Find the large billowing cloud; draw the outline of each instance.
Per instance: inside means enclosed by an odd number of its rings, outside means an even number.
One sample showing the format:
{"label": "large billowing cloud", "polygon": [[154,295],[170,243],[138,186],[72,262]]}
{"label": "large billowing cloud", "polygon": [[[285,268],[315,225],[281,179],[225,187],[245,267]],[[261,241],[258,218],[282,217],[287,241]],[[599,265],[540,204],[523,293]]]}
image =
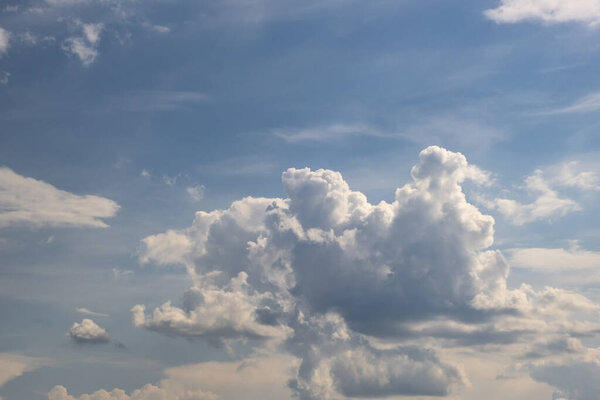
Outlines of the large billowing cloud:
{"label": "large billowing cloud", "polygon": [[499,23],[514,23],[524,21],[538,21],[546,23],[556,23],[577,22],[595,26],[600,23],[600,2],[597,0],[570,0],[566,1],[560,0],[500,0],[500,5],[496,8],[488,10],[484,13],[487,17]]}
{"label": "large billowing cloud", "polygon": [[[347,397],[420,396],[445,396],[468,382],[461,368],[444,358],[444,346],[509,346],[515,354],[529,354],[534,358],[555,357],[558,349],[547,343],[595,334],[600,328],[597,319],[598,306],[578,293],[550,287],[536,290],[526,284],[511,290],[507,285],[508,263],[500,252],[492,249],[494,220],[468,202],[461,185],[466,179],[482,185],[489,182],[488,174],[467,162],[464,155],[433,146],[421,151],[419,162],[411,171],[413,181],[396,190],[394,203],[370,204],[364,194],[352,190],[337,171],[290,168],[281,175],[288,199],[248,197],[233,203],[229,209],[197,212],[191,227],[144,238],[140,261],[159,265],[179,264],[187,268],[193,282],[180,307],[168,303],[147,313],[143,305],[136,305],[133,310],[134,325],[170,335],[203,338],[219,345],[251,340],[276,346],[302,360],[296,374],[290,378],[289,387],[302,399],[330,399]],[[388,346],[378,346],[377,341],[388,342]]]}
{"label": "large billowing cloud", "polygon": [[339,312],[354,330],[376,335],[393,334],[403,322],[450,314],[459,319],[483,318],[487,309],[500,311],[514,307],[515,294],[506,290],[504,281],[509,268],[499,252],[485,250],[493,243],[493,218],[481,213],[465,199],[460,184],[467,178],[483,184],[488,176],[476,167],[468,165],[463,155],[432,146],[421,153],[421,163],[412,169],[413,183],[396,190],[396,202],[371,205],[362,193],[352,191],[339,173],[325,170],[290,169],[283,174],[283,183],[289,199],[263,199],[247,198],[234,203],[230,209],[197,213],[192,227],[183,231],[173,231],[145,238],[141,261],[154,261],[160,264],[179,262],[189,267],[198,278],[218,270],[220,276],[210,278],[223,285],[242,272],[248,274],[248,284],[261,292],[269,292],[279,297],[278,303],[284,308],[289,300],[317,313]]}
{"label": "large billowing cloud", "polygon": [[0,170],[0,227],[25,225],[37,227],[46,226],[71,226],[108,227],[102,219],[114,216],[120,207],[117,203],[109,199],[93,195],[76,195],[59,189],[45,182],[20,175],[3,166]]}

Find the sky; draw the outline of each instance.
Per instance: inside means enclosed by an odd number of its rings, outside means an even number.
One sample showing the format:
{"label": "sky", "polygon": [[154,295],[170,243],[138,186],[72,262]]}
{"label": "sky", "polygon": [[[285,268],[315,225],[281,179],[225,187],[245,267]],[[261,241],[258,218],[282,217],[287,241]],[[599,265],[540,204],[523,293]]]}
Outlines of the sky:
{"label": "sky", "polygon": [[0,400],[258,400],[431,399],[597,400],[600,392],[600,66],[600,0],[304,0],[0,0]]}

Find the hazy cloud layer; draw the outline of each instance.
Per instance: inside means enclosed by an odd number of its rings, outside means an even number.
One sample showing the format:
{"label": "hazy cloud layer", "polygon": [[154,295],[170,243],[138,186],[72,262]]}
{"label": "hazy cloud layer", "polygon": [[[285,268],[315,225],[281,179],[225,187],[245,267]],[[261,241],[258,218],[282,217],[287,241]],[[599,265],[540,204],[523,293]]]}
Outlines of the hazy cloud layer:
{"label": "hazy cloud layer", "polygon": [[120,207],[117,203],[109,199],[93,195],[76,195],[56,188],[50,184],[39,180],[22,176],[3,166],[0,170],[0,227],[24,225],[36,227],[47,226],[76,226],[105,227],[109,226],[101,220],[114,216]]}
{"label": "hazy cloud layer", "polygon": [[124,391],[120,389],[114,389],[109,392],[105,390],[100,390],[90,394],[86,394],[76,397],[69,395],[65,387],[59,385],[54,387],[48,394],[48,400],[156,400],[215,400],[218,398],[210,393],[206,393],[199,391],[188,391],[184,390],[180,391],[169,387],[156,386],[148,384],[140,388],[135,390],[129,395]]}
{"label": "hazy cloud layer", "polygon": [[48,360],[46,360],[39,358],[30,357],[18,354],[0,353],[0,387],[7,382],[20,376],[26,372],[31,371],[48,364]]}
{"label": "hazy cloud layer", "polygon": [[249,399],[282,400],[290,397],[286,384],[289,375],[298,365],[298,360],[290,356],[265,355],[258,357],[250,357],[242,361],[228,362],[209,362],[168,368],[165,372],[165,378],[155,384],[148,384],[128,394],[118,388],[110,391],[101,390],[91,394],[84,394],[79,397],[75,397],[68,394],[66,388],[59,386],[54,387],[49,393],[48,400],[181,400],[218,400]]}

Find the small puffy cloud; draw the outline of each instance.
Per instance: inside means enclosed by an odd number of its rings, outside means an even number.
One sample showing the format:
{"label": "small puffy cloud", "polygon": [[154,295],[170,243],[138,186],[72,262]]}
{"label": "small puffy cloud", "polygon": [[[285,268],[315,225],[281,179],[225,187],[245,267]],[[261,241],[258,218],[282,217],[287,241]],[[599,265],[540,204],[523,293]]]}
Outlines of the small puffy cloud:
{"label": "small puffy cloud", "polygon": [[191,186],[186,188],[186,190],[191,199],[195,201],[199,201],[203,199],[204,197],[204,193],[205,189],[204,185],[194,185],[196,186]]}
{"label": "small puffy cloud", "polygon": [[600,2],[597,0],[571,0],[567,1],[555,0],[500,0],[500,5],[496,8],[487,10],[483,13],[490,19],[498,23],[514,23],[526,21],[533,21],[551,24],[574,22],[594,26],[600,24]]}
{"label": "small puffy cloud", "polygon": [[87,24],[78,22],[78,25],[81,27],[82,35],[68,38],[63,42],[63,50],[76,55],[80,60],[83,66],[87,67],[94,62],[98,54],[97,46],[100,40],[100,36],[104,26],[102,23],[89,23]]}
{"label": "small puffy cloud", "polygon": [[93,195],[76,195],[56,188],[46,182],[22,176],[5,167],[0,167],[0,227],[27,225],[36,227],[51,226],[108,227],[101,219],[113,217],[120,207],[117,203],[109,199]]}
{"label": "small puffy cloud", "polygon": [[152,24],[148,22],[142,24],[144,27],[150,30],[160,34],[166,34],[168,33],[172,30],[167,26]]}
{"label": "small puffy cloud", "polygon": [[71,339],[77,343],[82,344],[87,344],[106,343],[110,342],[110,337],[107,331],[99,326],[91,319],[83,319],[81,323],[75,322],[68,333]]}
{"label": "small puffy cloud", "polygon": [[10,32],[0,27],[0,56],[4,53],[6,53],[9,47],[11,34]]}
{"label": "small puffy cloud", "polygon": [[80,60],[83,66],[88,66],[92,64],[96,58],[98,54],[98,52],[96,48],[88,43],[81,37],[72,37],[65,40],[63,44],[63,48],[64,50],[76,55]]}

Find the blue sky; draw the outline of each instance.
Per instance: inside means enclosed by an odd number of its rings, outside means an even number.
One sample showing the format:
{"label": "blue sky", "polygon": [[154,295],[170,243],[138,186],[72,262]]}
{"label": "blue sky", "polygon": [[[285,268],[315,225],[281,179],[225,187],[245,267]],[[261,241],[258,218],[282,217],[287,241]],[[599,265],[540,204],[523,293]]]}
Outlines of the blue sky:
{"label": "blue sky", "polygon": [[3,0],[0,5],[0,399],[9,400],[373,399],[597,399],[600,364],[600,261],[598,201],[600,190],[600,74],[600,2],[596,0],[375,1],[201,0]]}

